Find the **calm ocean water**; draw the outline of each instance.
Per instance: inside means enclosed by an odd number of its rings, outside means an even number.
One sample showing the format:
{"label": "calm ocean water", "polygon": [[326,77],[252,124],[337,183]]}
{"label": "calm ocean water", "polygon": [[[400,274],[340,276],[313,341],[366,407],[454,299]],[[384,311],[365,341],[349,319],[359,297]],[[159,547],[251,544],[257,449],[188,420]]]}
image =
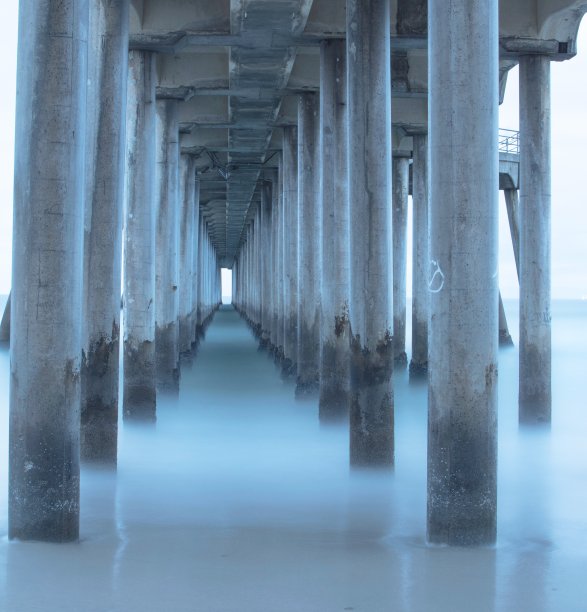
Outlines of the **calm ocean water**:
{"label": "calm ocean water", "polygon": [[[394,474],[348,474],[348,431],[319,427],[316,402],[295,402],[292,384],[283,382],[271,361],[256,349],[254,339],[233,310],[220,310],[195,361],[183,365],[179,399],[161,398],[156,428],[121,428],[118,474],[86,469],[82,472],[82,542],[68,546],[6,541],[7,429],[9,358],[6,348],[0,350],[0,611],[84,611],[320,612],[337,611],[577,611],[587,609],[587,415],[584,386],[587,379],[587,305],[586,301],[553,303],[553,420],[551,430],[519,430],[517,420],[517,348],[500,350],[499,391],[499,493],[498,540],[496,547],[470,550],[429,547],[425,544],[426,477],[426,387],[410,385],[404,370],[395,374],[396,466]],[[511,332],[517,342],[517,303],[506,302]]]}

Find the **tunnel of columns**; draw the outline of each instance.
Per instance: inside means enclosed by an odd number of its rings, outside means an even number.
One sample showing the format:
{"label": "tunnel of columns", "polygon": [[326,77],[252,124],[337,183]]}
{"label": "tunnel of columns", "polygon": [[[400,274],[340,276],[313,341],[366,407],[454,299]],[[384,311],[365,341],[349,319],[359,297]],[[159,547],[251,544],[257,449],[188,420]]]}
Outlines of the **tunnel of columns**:
{"label": "tunnel of columns", "polygon": [[[66,542],[79,538],[80,461],[116,465],[119,409],[126,422],[156,421],[158,393],[178,391],[180,355],[194,353],[221,300],[220,268],[233,269],[233,304],[286,375],[294,379],[296,396],[318,398],[320,423],[349,423],[349,466],[392,470],[394,462],[393,367],[408,368],[411,377],[428,380],[428,542],[455,545],[491,544],[496,538],[497,343],[510,341],[498,285],[497,239],[499,190],[504,190],[520,285],[520,423],[550,422],[550,62],[573,58],[577,29],[587,5],[577,0],[281,0],[131,0],[20,0],[11,339],[9,538]],[[520,64],[520,133],[498,132],[498,109],[510,68]],[[410,194],[413,218],[411,362],[406,359],[407,215]]]}

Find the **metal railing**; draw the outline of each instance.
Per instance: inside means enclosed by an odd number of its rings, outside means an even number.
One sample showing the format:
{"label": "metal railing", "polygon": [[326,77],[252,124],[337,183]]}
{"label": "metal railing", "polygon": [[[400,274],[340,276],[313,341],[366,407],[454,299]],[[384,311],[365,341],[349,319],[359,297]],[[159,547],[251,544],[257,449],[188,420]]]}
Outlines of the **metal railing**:
{"label": "metal railing", "polygon": [[500,128],[499,131],[499,152],[512,154],[519,155],[519,131],[512,130]]}

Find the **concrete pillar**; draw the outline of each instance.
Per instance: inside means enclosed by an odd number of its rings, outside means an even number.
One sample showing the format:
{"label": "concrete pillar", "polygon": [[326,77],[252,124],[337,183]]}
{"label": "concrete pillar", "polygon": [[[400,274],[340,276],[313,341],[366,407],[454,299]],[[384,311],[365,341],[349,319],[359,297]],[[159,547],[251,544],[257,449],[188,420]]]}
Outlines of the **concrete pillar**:
{"label": "concrete pillar", "polygon": [[428,285],[430,264],[429,249],[429,222],[428,169],[428,138],[426,134],[413,136],[412,191],[413,254],[412,265],[412,353],[409,370],[411,377],[425,376],[428,368],[428,330],[429,308],[429,289]]}
{"label": "concrete pillar", "polygon": [[271,329],[273,312],[272,295],[272,266],[273,260],[272,237],[272,183],[265,178],[262,183],[261,204],[261,222],[262,242],[260,251],[262,279],[261,277],[262,293],[262,299],[261,326],[262,330],[261,339],[261,343],[264,348],[269,347],[271,336]]}
{"label": "concrete pillar", "polygon": [[283,168],[283,153],[280,161],[277,186],[279,195],[278,216],[278,242],[277,265],[278,269],[277,276],[278,310],[277,333],[277,341],[276,362],[280,365],[284,359],[284,335],[285,327],[284,323],[286,282],[285,281],[284,254],[285,250],[284,245],[284,232],[285,202],[283,190],[284,169]]}
{"label": "concrete pillar", "polygon": [[0,342],[10,342],[10,323],[11,301],[11,293],[9,293],[7,301],[4,307],[4,311],[0,320]]}
{"label": "concrete pillar", "polygon": [[191,279],[192,285],[191,300],[191,339],[192,347],[197,346],[198,336],[197,332],[198,314],[198,307],[199,277],[201,273],[199,266],[199,251],[200,229],[200,181],[196,177],[194,185],[194,196],[192,240],[192,275]]}
{"label": "concrete pillar", "polygon": [[351,331],[351,382],[350,459],[353,466],[391,466],[393,462],[393,397],[392,384],[393,362],[392,242],[391,195],[391,112],[390,3],[386,0],[347,0],[347,36],[349,143],[348,157],[351,247],[351,299],[349,307]]}
{"label": "concrete pillar", "polygon": [[551,313],[550,309],[551,241],[550,218],[551,214],[550,105],[550,59],[545,56],[522,56],[520,60],[520,221],[520,288],[519,417],[521,423],[551,422]]}
{"label": "concrete pillar", "polygon": [[284,298],[284,361],[282,367],[283,374],[289,376],[296,376],[297,368],[298,296],[298,234],[299,230],[298,209],[298,153],[297,149],[298,143],[297,127],[290,126],[284,128],[283,137],[283,171],[284,233],[284,263],[285,285]]}
{"label": "concrete pillar", "polygon": [[127,119],[127,199],[125,225],[124,264],[124,417],[140,420],[154,421],[156,404],[155,359],[155,174],[156,163],[155,134],[156,111],[155,88],[156,79],[154,55],[148,51],[129,51],[129,69]]}
{"label": "concrete pillar", "polygon": [[84,328],[81,381],[81,460],[112,464],[117,462],[117,445],[121,280],[122,236],[122,216],[124,197],[126,105],[128,66],[128,37],[129,7],[127,2],[102,2],[91,4],[90,30],[95,54],[89,64],[92,68],[88,81],[88,101],[87,126],[93,125],[92,138],[86,138],[86,184],[84,262]]}
{"label": "concrete pillar", "polygon": [[429,4],[429,67],[430,209],[430,257],[429,290],[431,295],[428,441],[428,540],[433,543],[464,546],[493,543],[496,535],[497,304],[498,152],[498,0],[454,0],[449,6],[442,0],[432,0]]}
{"label": "concrete pillar", "polygon": [[179,198],[179,141],[177,100],[157,100],[157,173],[156,287],[156,299],[155,303],[156,327],[157,387],[162,390],[177,390],[179,385],[179,349],[178,300],[179,270],[178,260],[179,244],[178,240]]}
{"label": "concrete pillar", "polygon": [[272,232],[271,255],[271,299],[272,305],[271,328],[271,351],[274,356],[278,355],[279,343],[278,333],[279,319],[279,274],[280,270],[279,263],[279,240],[280,198],[278,180],[278,169],[271,172],[272,203],[271,232]]}
{"label": "concrete pillar", "polygon": [[350,400],[350,345],[348,316],[350,289],[350,249],[347,156],[347,106],[345,40],[328,40],[321,44],[320,122],[321,138],[320,154],[321,176],[322,268],[321,281],[321,352],[319,413],[321,422],[348,418]]}
{"label": "concrete pillar", "polygon": [[197,290],[196,313],[196,343],[199,343],[203,335],[203,308],[204,292],[204,251],[205,247],[204,240],[204,230],[205,220],[201,212],[199,212],[197,255]]}
{"label": "concrete pillar", "polygon": [[520,279],[520,261],[519,263],[520,245],[519,218],[519,203],[518,190],[514,189],[506,189],[504,193],[505,198],[511,237],[518,280]]}
{"label": "concrete pillar", "polygon": [[392,164],[393,173],[392,178],[393,190],[392,194],[393,220],[393,334],[394,362],[398,365],[403,366],[407,365],[406,342],[406,285],[407,251],[407,225],[409,178],[409,161],[407,157],[394,156]]}
{"label": "concrete pillar", "polygon": [[261,282],[259,252],[260,216],[260,207],[257,207],[254,219],[251,225],[252,233],[251,251],[253,280],[252,287],[252,296],[253,300],[252,309],[253,328],[256,336],[260,339],[261,333],[260,315],[261,297]]}
{"label": "concrete pillar", "polygon": [[509,332],[505,311],[502,299],[500,292],[498,297],[499,335],[499,346],[513,346],[513,341]]}
{"label": "concrete pillar", "polygon": [[297,378],[296,395],[300,397],[317,395],[319,388],[320,342],[320,300],[321,246],[320,224],[321,220],[320,195],[320,145],[319,100],[317,94],[309,93],[299,96],[298,119],[298,182],[299,226],[298,331]]}
{"label": "concrete pillar", "polygon": [[208,265],[209,261],[208,244],[207,222],[204,215],[201,220],[202,227],[200,241],[201,239],[201,260],[200,267],[201,271],[200,288],[199,294],[200,298],[199,305],[200,313],[198,325],[199,325],[199,335],[202,340],[205,333],[207,315],[208,293],[207,278],[208,280]]}
{"label": "concrete pillar", "polygon": [[202,225],[201,242],[202,246],[201,257],[201,271],[200,294],[200,318],[199,322],[200,336],[203,339],[205,331],[205,327],[207,314],[207,277],[208,255],[207,228],[207,222],[205,217],[202,217]]}
{"label": "concrete pillar", "polygon": [[193,338],[192,306],[193,302],[193,278],[194,213],[196,184],[195,177],[195,161],[192,155],[182,154],[180,160],[180,198],[181,204],[179,228],[179,345],[180,354],[187,354],[191,349]]}
{"label": "concrete pillar", "polygon": [[11,360],[8,538],[61,542],[77,540],[79,532],[80,385],[82,288],[84,169],[88,3],[84,0],[68,2],[21,0],[19,9],[18,60],[15,145],[15,171],[11,316]]}

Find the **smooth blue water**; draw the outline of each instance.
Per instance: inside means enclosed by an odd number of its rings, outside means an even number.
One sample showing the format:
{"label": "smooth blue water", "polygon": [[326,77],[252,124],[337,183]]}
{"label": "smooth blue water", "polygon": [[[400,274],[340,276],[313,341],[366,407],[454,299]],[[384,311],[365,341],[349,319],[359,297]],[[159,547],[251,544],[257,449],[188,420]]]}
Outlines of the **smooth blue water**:
{"label": "smooth blue water", "polygon": [[[316,402],[295,402],[292,384],[282,382],[272,362],[258,350],[251,335],[233,310],[219,311],[195,362],[183,364],[179,399],[161,398],[157,428],[121,428],[118,474],[83,469],[81,543],[68,546],[6,541],[6,459],[9,362],[7,351],[0,350],[0,539],[0,610],[9,612],[50,611],[151,611],[255,612],[355,610],[359,611],[577,611],[587,609],[587,450],[587,414],[582,386],[587,378],[587,302],[553,304],[553,421],[551,430],[519,431],[517,420],[517,349],[500,351],[499,392],[499,487],[498,544],[492,548],[469,550],[425,546],[426,470],[426,386],[409,386],[405,370],[395,375],[396,427],[396,466],[394,474],[348,474],[348,431],[319,427]],[[517,328],[516,304],[506,303],[512,335]]]}

